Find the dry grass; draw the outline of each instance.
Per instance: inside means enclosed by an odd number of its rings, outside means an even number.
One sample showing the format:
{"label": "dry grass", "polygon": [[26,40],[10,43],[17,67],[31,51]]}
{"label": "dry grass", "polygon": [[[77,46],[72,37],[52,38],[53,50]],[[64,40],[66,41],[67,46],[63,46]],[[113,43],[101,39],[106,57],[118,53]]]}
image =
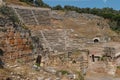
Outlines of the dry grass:
{"label": "dry grass", "polygon": [[0,80],[5,80],[5,78],[9,77],[10,71],[11,70],[5,69],[0,69]]}
{"label": "dry grass", "polygon": [[119,77],[120,77],[120,67],[118,68],[117,68],[116,72],[116,76]]}
{"label": "dry grass", "polygon": [[[71,18],[66,18],[62,21],[57,21],[59,20],[53,21],[52,20],[53,26],[49,26],[49,28],[47,27],[44,28],[50,29],[53,28],[51,29],[56,28],[61,28],[72,29],[76,31],[74,32],[78,34],[82,37],[86,37],[90,38],[88,37],[92,38],[99,35],[102,36],[106,35],[111,36],[116,36],[116,33],[114,32],[110,29],[108,24],[106,23],[109,21],[104,20],[103,21],[101,17],[101,20],[102,24],[106,26],[104,26],[105,28],[104,30],[97,28],[99,27],[95,24],[100,21],[95,19],[91,20],[85,18],[85,17],[81,17],[77,19]],[[29,5],[23,2],[21,2],[18,0],[6,0],[7,4],[12,4],[25,6],[29,6]],[[44,29],[43,27],[38,27],[34,28],[36,27],[32,28],[30,27],[28,28],[33,29],[40,30],[41,28]],[[58,14],[63,15],[66,13],[63,11],[57,11]]]}
{"label": "dry grass", "polygon": [[29,6],[29,5],[23,2],[21,2],[18,0],[6,0],[7,5],[8,4],[12,4],[25,6]]}

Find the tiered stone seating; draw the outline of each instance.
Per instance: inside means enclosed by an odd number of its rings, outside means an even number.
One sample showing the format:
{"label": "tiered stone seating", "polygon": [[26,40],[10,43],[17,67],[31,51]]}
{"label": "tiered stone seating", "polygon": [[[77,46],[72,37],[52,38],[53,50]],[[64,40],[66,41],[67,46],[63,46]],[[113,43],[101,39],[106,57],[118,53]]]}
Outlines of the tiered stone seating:
{"label": "tiered stone seating", "polygon": [[69,43],[68,41],[69,45],[67,49],[70,50],[77,50],[81,48],[82,46],[81,47],[82,42],[80,42],[80,39],[75,39],[71,38],[73,39],[69,39]]}
{"label": "tiered stone seating", "polygon": [[16,10],[19,14],[25,24],[30,25],[36,25],[36,23],[32,13],[31,14],[31,10],[24,9],[20,9],[16,8]]}
{"label": "tiered stone seating", "polygon": [[[45,38],[47,42],[49,47],[53,50],[59,51],[60,52],[64,51],[65,43],[65,41],[63,35],[63,30],[58,31],[60,30],[47,30],[45,31],[44,29],[43,33]],[[46,41],[41,41],[44,42]],[[41,35],[41,37],[42,37],[42,36]],[[44,40],[44,39],[43,38],[43,40]]]}
{"label": "tiered stone seating", "polygon": [[[44,44],[44,48],[50,48],[54,51],[63,52],[66,50],[77,50],[81,48],[82,47],[81,44],[84,45],[82,44],[83,40],[82,41],[83,38],[78,39],[76,38],[72,38],[69,36],[73,33],[70,33],[70,30],[58,29],[53,29],[51,30],[42,30],[43,35],[42,36],[40,32],[39,32],[34,33],[34,35],[39,36],[40,41]],[[64,33],[67,32],[66,34]]]}
{"label": "tiered stone seating", "polygon": [[50,11],[52,10],[45,8],[39,8],[29,7],[17,6],[13,5],[9,5],[9,7],[12,7],[15,11],[18,17],[20,18],[21,22],[22,22],[26,25],[35,25],[48,24],[46,25],[50,24]]}
{"label": "tiered stone seating", "polygon": [[35,16],[38,21],[39,24],[50,24],[50,18],[49,11],[40,10],[42,11],[38,10],[33,10]]}

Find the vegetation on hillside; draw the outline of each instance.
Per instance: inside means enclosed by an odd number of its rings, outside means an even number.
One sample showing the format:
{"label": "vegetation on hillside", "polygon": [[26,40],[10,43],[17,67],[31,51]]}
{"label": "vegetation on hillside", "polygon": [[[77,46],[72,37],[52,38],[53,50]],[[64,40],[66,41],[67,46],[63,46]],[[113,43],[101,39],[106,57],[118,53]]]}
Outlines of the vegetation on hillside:
{"label": "vegetation on hillside", "polygon": [[[81,8],[73,6],[67,5],[63,7],[60,5],[56,5],[58,6],[51,7],[51,9],[56,10],[71,11],[75,11],[79,13],[85,13],[92,14],[103,17],[106,19],[109,19],[110,20],[109,24],[112,30],[120,32],[120,10],[118,11],[119,10],[115,10],[112,8],[108,8],[108,7],[100,9],[98,8],[91,8],[93,9],[89,8]],[[49,7],[50,9],[50,6],[45,3],[41,0],[35,0],[35,3],[37,6],[42,7]],[[29,4],[33,4],[34,2],[33,3],[34,0],[21,0],[19,1],[25,2]]]}
{"label": "vegetation on hillside", "polygon": [[62,7],[59,5],[56,6],[51,8],[54,10],[58,10],[71,11],[75,11],[79,13],[85,13],[92,14],[103,17],[106,19],[109,19],[110,21],[110,23],[109,24],[112,29],[116,31],[120,31],[120,9],[119,11],[115,10],[112,8],[108,8],[108,7],[100,9],[98,8],[91,8],[93,9],[89,8],[80,8],[73,6],[65,5],[67,6]]}
{"label": "vegetation on hillside", "polygon": [[19,1],[24,2],[30,5],[34,5],[33,4],[38,7],[49,7],[50,9],[50,6],[42,1],[43,0],[21,0]]}
{"label": "vegetation on hillside", "polygon": [[11,20],[14,25],[17,23],[19,23],[19,20],[16,14],[15,14],[13,9],[9,7],[5,6],[2,6],[0,9],[0,14],[5,16],[7,19]]}

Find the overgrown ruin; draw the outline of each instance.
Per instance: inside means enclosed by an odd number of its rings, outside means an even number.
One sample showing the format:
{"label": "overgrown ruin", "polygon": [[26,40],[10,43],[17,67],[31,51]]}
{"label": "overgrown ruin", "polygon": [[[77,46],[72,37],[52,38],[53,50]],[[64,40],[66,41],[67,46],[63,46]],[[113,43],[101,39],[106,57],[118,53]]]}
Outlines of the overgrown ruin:
{"label": "overgrown ruin", "polygon": [[37,8],[31,7],[33,8],[29,7],[27,7],[12,5],[13,6],[9,5],[9,7],[12,7],[19,18],[22,23],[26,25],[35,25],[33,26],[44,24],[48,24],[49,26],[50,22],[50,9],[44,8]]}
{"label": "overgrown ruin", "polygon": [[[16,5],[5,5],[11,8],[17,16],[19,20],[19,23],[15,24],[8,18],[6,18],[2,15],[0,15],[0,66],[1,68],[1,64],[5,63],[5,67],[9,68],[16,72],[9,71],[12,72],[8,75],[13,75],[12,77],[10,76],[11,79],[16,80],[50,80],[82,80],[82,76],[85,76],[86,80],[88,80],[86,76],[87,74],[94,73],[106,73],[110,75],[115,76],[117,68],[117,66],[120,66],[119,58],[120,54],[120,47],[119,42],[115,42],[113,41],[113,37],[117,35],[117,34],[110,30],[108,25],[106,21],[102,18],[91,14],[80,14],[73,11],[66,12],[62,12],[56,11],[46,8],[27,7]],[[35,70],[39,72],[32,71]],[[0,79],[2,79],[1,77],[0,75]],[[28,74],[25,73],[28,72]]]}

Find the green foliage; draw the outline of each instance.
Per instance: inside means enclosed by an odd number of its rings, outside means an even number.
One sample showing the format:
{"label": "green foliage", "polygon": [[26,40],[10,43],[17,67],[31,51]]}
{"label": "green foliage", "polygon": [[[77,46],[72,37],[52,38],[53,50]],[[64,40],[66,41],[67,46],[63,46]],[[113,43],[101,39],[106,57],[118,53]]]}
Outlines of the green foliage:
{"label": "green foliage", "polygon": [[85,80],[83,74],[82,76],[81,72],[75,72],[78,74],[78,78],[74,80]]}
{"label": "green foliage", "polygon": [[19,63],[23,63],[23,60],[21,59],[17,59],[18,64]]}
{"label": "green foliage", "polygon": [[59,73],[60,71],[62,75],[69,74],[69,72],[65,70],[60,70]]}
{"label": "green foliage", "polygon": [[28,27],[24,25],[21,25],[21,26],[23,29],[28,30]]}
{"label": "green foliage", "polygon": [[33,0],[20,0],[18,1],[25,2],[28,4],[34,3],[33,2]]}
{"label": "green foliage", "polygon": [[56,10],[63,10],[62,6],[60,5],[56,5],[58,6],[55,6],[51,9]]}
{"label": "green foliage", "polygon": [[65,5],[63,9],[67,11],[71,11],[82,12],[80,8],[72,6],[66,5],[66,7]]}
{"label": "green foliage", "polygon": [[[100,9],[98,8],[91,8],[93,9],[89,8],[81,8],[73,6],[67,5],[66,4],[63,8],[61,5],[57,5],[53,7],[51,7],[45,3],[44,4],[43,0],[35,0],[37,1],[33,2],[33,0],[19,0],[22,2],[26,2],[28,4],[33,5],[33,3],[36,3],[34,4],[38,7],[45,7],[52,8],[54,10],[58,10],[71,11],[75,11],[79,13],[87,13],[97,15],[105,18],[106,19],[110,19],[110,21],[111,21],[109,25],[110,25],[111,29],[116,31],[120,31],[120,11],[115,10],[112,8],[108,8],[108,7]],[[4,14],[8,14],[7,11],[4,11]],[[117,23],[114,25],[112,24]]]}
{"label": "green foliage", "polygon": [[[112,30],[119,31],[120,31],[120,11],[115,10],[112,8],[108,8],[108,7],[100,9],[98,8],[91,8],[93,9],[89,8],[81,8],[73,6],[69,6],[69,5],[64,6],[64,8],[63,8],[59,5],[56,6],[51,8],[54,10],[60,10],[71,11],[75,11],[79,13],[85,13],[97,15],[102,17],[106,19],[109,19],[110,20],[110,24],[109,24]],[[115,21],[116,25],[113,25]]]}
{"label": "green foliage", "polygon": [[38,67],[40,67],[40,64],[36,63],[35,65]]}
{"label": "green foliage", "polygon": [[120,29],[118,25],[116,24],[119,22],[115,21],[111,21],[109,24],[112,30],[116,31],[120,31]]}
{"label": "green foliage", "polygon": [[[51,7],[47,4],[43,2],[45,1],[41,0],[37,0],[34,2],[33,3],[34,0],[20,0],[18,1],[24,2],[30,5],[36,4],[35,5],[35,6],[40,7],[45,7],[50,8],[54,10],[58,10],[71,11],[75,11],[79,13],[85,13],[97,15],[106,18],[104,19],[109,19],[111,21],[109,25],[110,25],[111,29],[116,31],[120,31],[120,9],[119,11],[115,10],[112,8],[108,8],[108,7],[100,9],[98,8],[91,8],[93,9],[89,8],[81,8],[73,6],[67,5],[66,4],[63,8],[61,5],[57,5],[53,7]],[[3,14],[8,15],[9,15],[9,12],[8,7],[5,11],[4,9],[4,8],[1,10]],[[16,21],[16,19],[14,15],[12,17],[13,21]]]}
{"label": "green foliage", "polygon": [[30,48],[31,49],[32,49],[33,51],[34,47],[31,43]]}
{"label": "green foliage", "polygon": [[72,63],[75,64],[76,62],[77,61],[73,60]]}
{"label": "green foliage", "polygon": [[1,32],[6,32],[8,30],[6,29],[0,29]]}
{"label": "green foliage", "polygon": [[51,7],[49,5],[45,3],[41,0],[37,0],[36,3],[38,6],[39,7]]}
{"label": "green foliage", "polygon": [[4,15],[4,16],[9,18],[13,23],[13,24],[18,23],[19,23],[19,20],[16,14],[15,14],[13,9],[9,7],[5,6],[2,6],[0,9],[0,14]]}
{"label": "green foliage", "polygon": [[120,69],[120,66],[117,66],[117,69]]}
{"label": "green foliage", "polygon": [[18,1],[24,2],[30,5],[36,4],[35,5],[35,6],[40,7],[45,7],[50,8],[50,6],[42,1],[43,0],[37,0],[34,2],[33,3],[34,0],[20,0]]}

